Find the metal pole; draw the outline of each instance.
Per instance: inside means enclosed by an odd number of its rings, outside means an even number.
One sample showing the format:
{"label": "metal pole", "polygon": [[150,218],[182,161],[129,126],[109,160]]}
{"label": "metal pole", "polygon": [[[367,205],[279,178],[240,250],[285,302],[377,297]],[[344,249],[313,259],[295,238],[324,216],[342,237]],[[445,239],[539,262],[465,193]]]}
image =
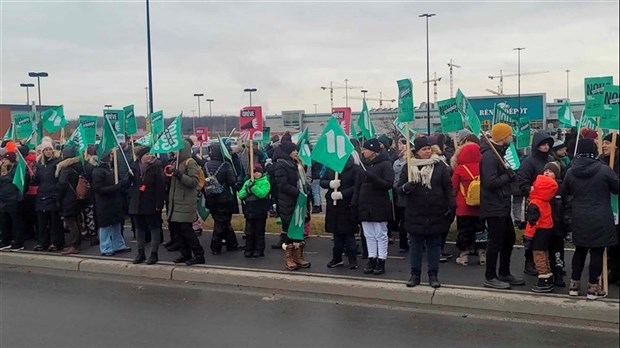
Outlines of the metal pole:
{"label": "metal pole", "polygon": [[[201,116],[201,104],[200,97],[201,96],[197,97],[198,101],[198,118],[202,117]],[[195,123],[195,119],[193,116],[192,121],[193,127],[193,131],[194,135],[196,132]]]}
{"label": "metal pole", "polygon": [[153,97],[152,74],[152,70],[151,47],[150,24],[150,19],[149,0],[146,0],[146,11],[147,33],[147,41],[148,63],[148,79],[149,87],[148,85],[149,101],[148,99],[149,104],[149,108],[148,113],[152,113],[154,109],[153,106]]}
{"label": "metal pole", "polygon": [[315,118],[317,115],[317,104],[314,104],[315,114]]}
{"label": "metal pole", "polygon": [[248,106],[252,106],[252,91],[249,92],[250,105]]}
{"label": "metal pole", "polygon": [[343,80],[345,81],[345,106],[348,107],[348,79]]}
{"label": "metal pole", "polygon": [[41,103],[41,95],[40,82],[40,78],[41,77],[37,76],[37,82],[38,92],[38,96],[39,106],[43,105]]}
{"label": "metal pole", "polygon": [[569,99],[570,99],[569,88],[569,75],[570,71],[568,68],[566,71],[566,98]]}
{"label": "metal pole", "polygon": [[145,93],[146,109],[146,114],[147,118],[149,114],[149,101],[148,92],[149,88],[147,87],[145,87]]}
{"label": "metal pole", "polygon": [[[429,37],[428,20],[429,16],[427,14],[426,19],[426,43],[427,65],[427,81],[431,80],[430,79],[430,70],[429,57],[430,59],[429,50]],[[427,133],[430,137],[431,131],[430,108],[431,107],[430,102],[430,83],[427,83]]]}
{"label": "metal pole", "polygon": [[29,102],[29,87],[26,87],[27,93],[27,105],[31,104]]}

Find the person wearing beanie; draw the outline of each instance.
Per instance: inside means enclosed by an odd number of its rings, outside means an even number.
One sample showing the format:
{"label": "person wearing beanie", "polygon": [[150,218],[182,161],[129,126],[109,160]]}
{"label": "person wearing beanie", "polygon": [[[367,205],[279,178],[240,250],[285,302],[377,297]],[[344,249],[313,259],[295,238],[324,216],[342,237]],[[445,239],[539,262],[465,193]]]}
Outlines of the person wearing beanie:
{"label": "person wearing beanie", "polygon": [[271,204],[268,197],[271,189],[269,178],[263,174],[264,171],[260,163],[256,163],[253,168],[254,176],[254,180],[249,179],[245,181],[241,189],[238,193],[239,198],[243,203],[243,213],[246,220],[244,232],[246,237],[246,242],[244,254],[245,257],[263,257],[265,246],[265,227],[268,214]]}
{"label": "person wearing beanie", "polygon": [[376,139],[380,142],[382,149],[386,151],[391,162],[392,163],[398,158],[398,154],[394,151],[392,147],[393,141],[388,135],[383,134]]}
{"label": "person wearing beanie", "polygon": [[595,140],[595,144],[597,142],[598,138],[598,134],[595,130],[587,128],[584,127],[583,129],[582,127],[580,133],[582,138],[590,139]]}
{"label": "person wearing beanie", "polygon": [[57,251],[64,249],[64,237],[57,199],[57,191],[58,179],[56,175],[57,166],[60,160],[54,151],[52,143],[48,141],[43,141],[39,147],[41,152],[33,168],[33,184],[38,185],[35,207],[37,218],[38,228],[37,243],[33,250],[36,251]]}
{"label": "person wearing beanie", "polygon": [[[484,140],[481,146],[480,177],[481,186],[480,199],[480,217],[485,223],[488,233],[487,257],[484,286],[499,289],[508,289],[513,285],[521,285],[525,284],[524,280],[511,275],[510,262],[512,251],[516,236],[511,216],[511,185],[517,181],[517,175],[513,170],[506,167],[503,157],[508,147],[513,142],[511,126],[501,123],[493,125],[491,132],[492,140]],[[499,259],[499,273],[496,267]]]}
{"label": "person wearing beanie", "polygon": [[367,245],[369,261],[364,270],[364,274],[382,275],[385,271],[385,264],[388,252],[388,221],[393,219],[390,196],[394,178],[393,168],[387,153],[381,150],[380,142],[376,139],[370,139],[363,144],[361,152],[365,170],[361,171],[357,179],[355,193],[351,201],[352,208],[357,216],[357,220],[361,222],[364,237]]}
{"label": "person wearing beanie", "polygon": [[564,176],[565,172],[569,165],[571,160],[567,152],[567,146],[564,142],[560,140],[556,140],[553,145],[551,153],[554,159],[560,163],[562,172],[562,177]]}
{"label": "person wearing beanie", "polygon": [[[615,153],[614,157],[613,170],[616,176],[620,176],[620,152],[618,146],[620,136],[616,136],[616,141],[614,145],[612,142],[613,138],[613,134],[609,132],[603,139],[601,148],[602,152],[599,157],[600,161],[606,166],[611,167],[610,163],[611,159],[611,154]],[[609,261],[609,282],[612,283],[620,284],[620,244],[616,244],[616,245],[608,249]],[[617,234],[620,234],[620,227],[616,218],[615,223]],[[620,235],[618,239],[620,240]]]}
{"label": "person wearing beanie", "polygon": [[6,152],[0,161],[0,231],[2,231],[2,238],[0,244],[0,250],[24,250],[24,231],[23,218],[20,209],[20,203],[24,198],[15,184],[13,184],[13,179],[15,175],[17,154],[13,151],[11,152]]}
{"label": "person wearing beanie", "polygon": [[[162,162],[156,157],[150,153],[151,149],[147,146],[142,146],[135,149],[137,159],[130,164],[130,168],[134,175],[129,177],[129,183],[128,192],[129,200],[128,213],[131,216],[136,228],[137,254],[133,261],[134,264],[139,264],[145,262],[149,265],[155,264],[159,261],[158,254],[158,249],[162,239],[161,213],[163,208],[166,191],[166,185],[163,170]],[[150,236],[150,253],[148,259],[146,257],[146,250],[147,236]]]}
{"label": "person wearing beanie", "polygon": [[421,278],[423,251],[426,247],[429,285],[434,288],[439,288],[441,284],[438,279],[438,275],[442,244],[442,237],[449,230],[451,219],[445,218],[448,216],[453,217],[456,209],[449,169],[440,157],[432,151],[428,139],[419,138],[414,141],[415,151],[415,158],[411,160],[410,166],[401,171],[398,188],[398,193],[404,195],[406,200],[405,209],[405,226],[410,242],[410,253],[411,277],[407,283],[407,287],[414,287],[420,284]]}
{"label": "person wearing beanie", "polygon": [[461,146],[464,145],[469,136],[474,134],[469,130],[467,129],[461,129],[457,134],[457,146]]}
{"label": "person wearing beanie", "polygon": [[610,202],[612,194],[618,194],[620,190],[620,183],[618,175],[610,168],[597,159],[597,146],[593,139],[584,138],[579,140],[576,156],[567,172],[562,185],[562,194],[564,198],[573,197],[570,201],[565,201],[570,207],[570,218],[571,224],[567,225],[567,229],[572,231],[572,242],[575,246],[575,251],[572,261],[572,271],[569,289],[569,295],[578,297],[579,293],[582,273],[588,253],[590,254],[590,259],[587,298],[592,300],[608,296],[599,284],[599,278],[602,272],[604,249],[618,244],[618,237]]}
{"label": "person wearing beanie", "polygon": [[80,247],[83,227],[79,221],[79,217],[84,206],[84,202],[77,199],[76,193],[76,189],[80,176],[85,175],[85,171],[78,157],[76,157],[76,152],[74,147],[69,146],[62,149],[62,160],[57,163],[55,175],[57,179],[57,186],[56,197],[59,208],[59,212],[64,221],[66,226],[69,231],[69,243],[62,251],[63,255],[76,254],[80,252]]}
{"label": "person wearing beanie", "polygon": [[[563,173],[561,167],[561,163],[557,161],[546,164],[542,175],[553,178],[558,184],[558,188],[554,196],[550,201],[553,223],[553,232],[549,241],[548,254],[549,262],[552,268],[553,278],[555,287],[566,287],[563,277],[565,273],[564,270],[565,265],[564,258],[565,251],[564,247],[566,236],[564,205],[563,201],[561,188]],[[539,275],[541,273],[537,268]]]}

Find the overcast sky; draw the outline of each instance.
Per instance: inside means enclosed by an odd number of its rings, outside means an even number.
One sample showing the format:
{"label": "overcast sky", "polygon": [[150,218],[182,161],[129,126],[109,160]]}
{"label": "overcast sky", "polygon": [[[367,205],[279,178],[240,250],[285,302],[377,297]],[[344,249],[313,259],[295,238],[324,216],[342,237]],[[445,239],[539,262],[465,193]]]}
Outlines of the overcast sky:
{"label": "overcast sky", "polygon": [[[548,101],[566,96],[566,69],[570,69],[570,95],[572,100],[583,100],[583,77],[612,75],[617,85],[619,77],[619,2],[598,3],[454,2],[449,3],[327,2],[251,2],[151,1],[151,25],[154,96],[155,109],[163,109],[167,117],[183,112],[188,115],[198,108],[194,93],[203,93],[202,114],[208,115],[207,97],[214,99],[213,114],[235,114],[249,102],[243,88],[254,87],[253,104],[262,105],[266,114],[302,109],[312,114],[317,103],[319,112],[329,112],[329,92],[319,89],[332,81],[340,87],[349,78],[349,85],[365,87],[369,98],[397,97],[396,80],[408,77],[414,80],[414,101],[417,106],[426,99],[425,21],[417,16],[424,12],[437,13],[430,21],[430,70],[442,78],[438,86],[438,99],[449,98],[449,72],[447,64],[451,58],[462,67],[455,70],[454,84],[468,96],[489,95],[484,89],[497,89],[497,80],[490,81],[487,75],[517,73],[517,54],[513,47],[522,47],[521,72],[548,71],[548,73],[521,77],[521,93],[546,92]],[[146,112],[147,61],[145,1],[13,1],[1,0],[1,103],[25,103],[26,94],[20,83],[33,81],[26,75],[30,71],[47,71],[50,76],[41,82],[43,104],[63,104],[69,118],[82,114],[101,114],[104,103],[119,107],[134,103],[138,116]],[[517,93],[517,78],[505,78],[504,93]],[[335,106],[344,106],[344,89],[334,92]],[[354,111],[361,109],[361,100],[349,100]],[[349,91],[350,96],[361,97],[360,87]],[[368,101],[371,108],[379,106],[377,101]]]}

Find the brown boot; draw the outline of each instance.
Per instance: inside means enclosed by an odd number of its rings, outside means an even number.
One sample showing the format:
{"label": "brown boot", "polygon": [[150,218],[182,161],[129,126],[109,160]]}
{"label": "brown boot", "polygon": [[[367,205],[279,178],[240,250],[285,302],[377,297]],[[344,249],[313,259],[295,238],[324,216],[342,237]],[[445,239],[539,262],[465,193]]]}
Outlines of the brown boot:
{"label": "brown boot", "polygon": [[293,243],[294,247],[293,254],[293,258],[296,265],[301,268],[308,268],[312,265],[311,264],[310,262],[305,260],[304,257],[303,253],[304,247],[304,243]]}
{"label": "brown boot", "polygon": [[545,275],[551,273],[550,268],[548,262],[547,254],[545,251],[535,250],[534,249],[533,254],[534,264],[539,275]]}
{"label": "brown boot", "polygon": [[287,270],[292,271],[297,269],[298,267],[296,263],[294,261],[293,252],[294,246],[292,245],[282,244],[282,249],[284,250],[284,254],[285,266]]}

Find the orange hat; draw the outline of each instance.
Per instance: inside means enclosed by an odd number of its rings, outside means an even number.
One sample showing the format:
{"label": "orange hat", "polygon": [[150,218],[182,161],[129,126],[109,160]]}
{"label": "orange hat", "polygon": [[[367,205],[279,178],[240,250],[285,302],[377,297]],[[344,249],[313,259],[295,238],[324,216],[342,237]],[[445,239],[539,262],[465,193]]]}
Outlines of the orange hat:
{"label": "orange hat", "polygon": [[512,129],[510,125],[503,123],[498,123],[494,125],[493,126],[491,130],[491,134],[493,141],[498,142],[503,140],[507,138],[512,135]]}

